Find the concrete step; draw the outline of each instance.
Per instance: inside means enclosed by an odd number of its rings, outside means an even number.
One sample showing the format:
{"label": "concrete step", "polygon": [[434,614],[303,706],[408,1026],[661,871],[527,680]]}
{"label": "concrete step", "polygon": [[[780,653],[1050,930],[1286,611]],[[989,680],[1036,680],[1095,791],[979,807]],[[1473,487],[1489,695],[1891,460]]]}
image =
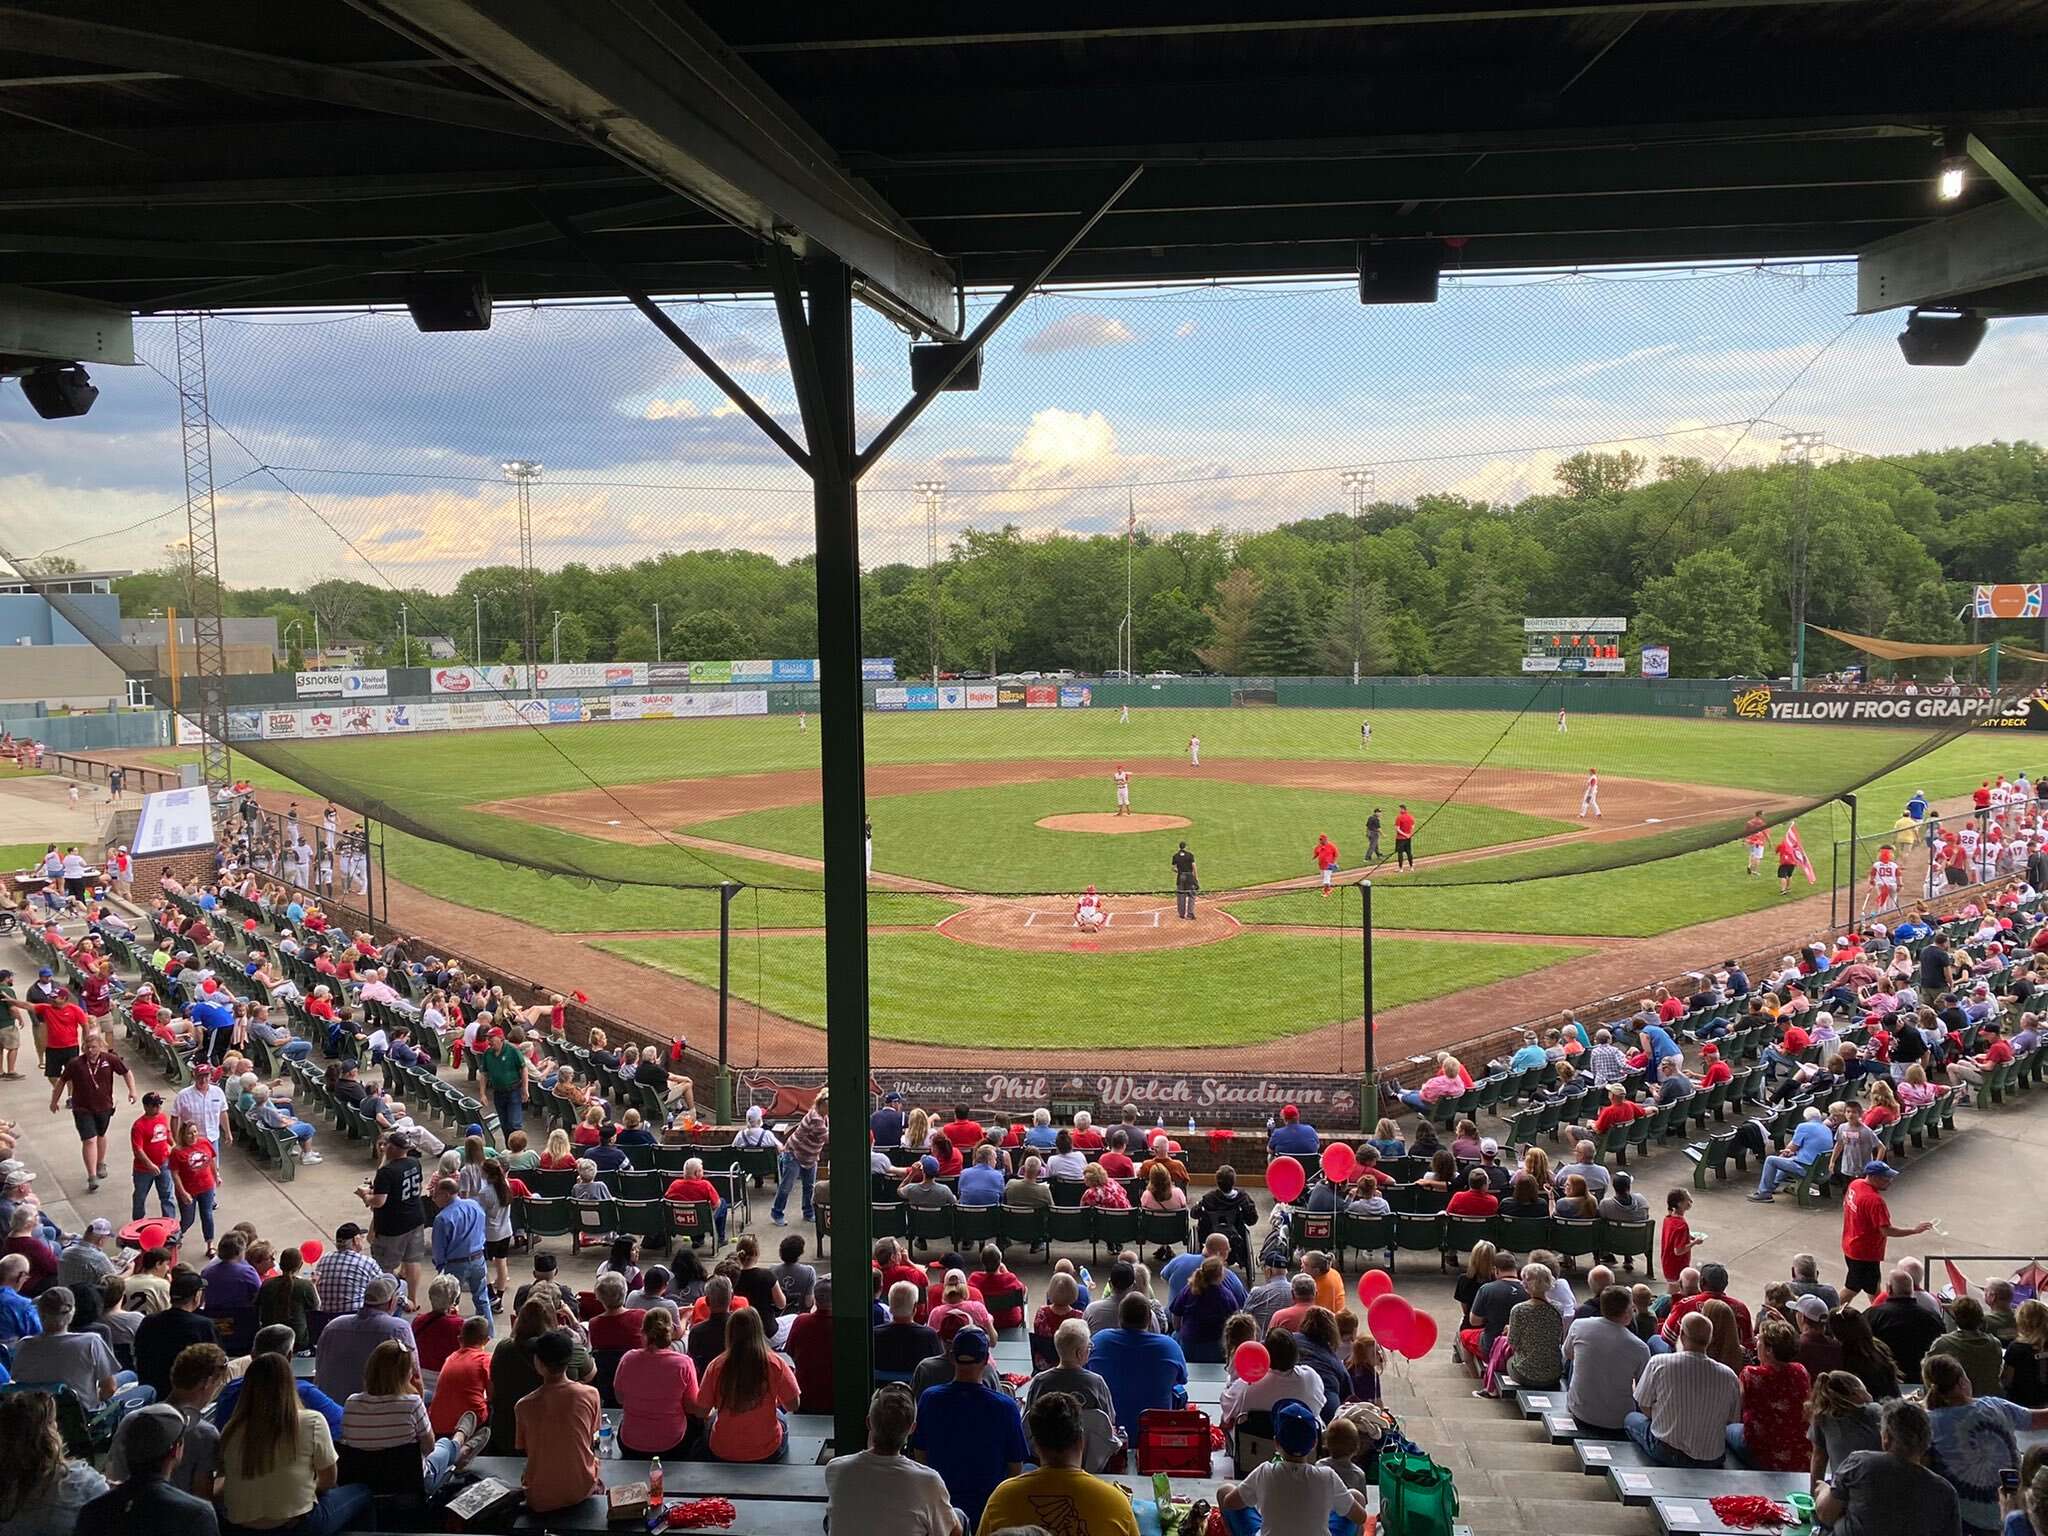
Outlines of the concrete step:
{"label": "concrete step", "polygon": [[1593,1502],[1563,1499],[1503,1497],[1489,1494],[1468,1496],[1461,1486],[1458,1522],[1472,1527],[1475,1536],[1591,1536],[1658,1536],[1654,1517],[1647,1508],[1624,1506],[1612,1500]]}
{"label": "concrete step", "polygon": [[1581,1473],[1569,1448],[1521,1441],[1507,1441],[1477,1436],[1445,1437],[1408,1430],[1410,1437],[1437,1461],[1450,1468],[1460,1477],[1496,1471],[1512,1474],[1568,1472],[1586,1482],[1598,1482]]}
{"label": "concrete step", "polygon": [[1576,1469],[1516,1470],[1486,1467],[1467,1475],[1456,1474],[1462,1502],[1469,1487],[1472,1498],[1492,1496],[1510,1500],[1562,1501],[1576,1503],[1598,1503],[1615,1507],[1616,1502],[1606,1480],[1588,1477]]}

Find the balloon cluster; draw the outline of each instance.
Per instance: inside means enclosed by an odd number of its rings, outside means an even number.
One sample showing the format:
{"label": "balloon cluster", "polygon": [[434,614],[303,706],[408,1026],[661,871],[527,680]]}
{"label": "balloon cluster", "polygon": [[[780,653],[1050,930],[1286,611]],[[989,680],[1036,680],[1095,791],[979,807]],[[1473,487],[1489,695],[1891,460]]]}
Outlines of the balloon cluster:
{"label": "balloon cluster", "polygon": [[1392,1276],[1385,1270],[1369,1270],[1361,1276],[1358,1287],[1359,1299],[1365,1310],[1365,1322],[1373,1337],[1382,1347],[1412,1360],[1420,1360],[1435,1347],[1440,1334],[1434,1318],[1394,1293]]}

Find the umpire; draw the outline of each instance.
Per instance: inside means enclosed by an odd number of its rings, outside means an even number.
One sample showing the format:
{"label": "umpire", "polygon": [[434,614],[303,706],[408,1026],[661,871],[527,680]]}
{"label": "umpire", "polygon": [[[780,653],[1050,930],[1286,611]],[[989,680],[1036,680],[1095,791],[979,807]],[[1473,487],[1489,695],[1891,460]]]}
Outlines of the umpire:
{"label": "umpire", "polygon": [[1175,873],[1177,918],[1195,920],[1195,898],[1199,889],[1195,857],[1189,850],[1186,842],[1182,841],[1171,860]]}

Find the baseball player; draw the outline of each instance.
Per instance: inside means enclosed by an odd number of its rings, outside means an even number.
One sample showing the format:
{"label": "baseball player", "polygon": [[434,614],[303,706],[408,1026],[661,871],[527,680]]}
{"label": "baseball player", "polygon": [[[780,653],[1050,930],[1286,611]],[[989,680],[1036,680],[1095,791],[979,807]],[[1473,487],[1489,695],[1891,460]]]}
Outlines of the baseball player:
{"label": "baseball player", "polygon": [[799,730],[801,734],[807,732],[807,711],[799,710]]}
{"label": "baseball player", "polygon": [[1566,734],[1568,730],[1567,712],[1564,707],[1560,707],[1557,718],[1556,734]]}
{"label": "baseball player", "polygon": [[1326,835],[1320,835],[1312,853],[1312,857],[1321,874],[1322,894],[1326,899],[1331,893],[1334,871],[1339,861],[1339,851]]}
{"label": "baseball player", "polygon": [[1130,721],[1130,715],[1128,703],[1120,705],[1119,719],[1118,723],[1121,725],[1128,725]]}
{"label": "baseball player", "polygon": [[1115,815],[1126,816],[1130,814],[1130,776],[1121,764],[1118,764],[1113,773],[1117,809]]}
{"label": "baseball player", "polygon": [[1897,910],[1902,880],[1902,870],[1890,845],[1884,845],[1879,849],[1876,860],[1869,872],[1866,915],[1874,915]]}
{"label": "baseball player", "polygon": [[1579,814],[1582,820],[1589,815],[1595,819],[1602,816],[1598,800],[1598,780],[1597,769],[1589,769],[1588,779],[1583,791]]}
{"label": "baseball player", "polygon": [[873,842],[872,820],[868,819],[864,823],[864,874],[870,881],[872,876]]}
{"label": "baseball player", "polygon": [[1200,755],[1200,741],[1198,735],[1191,735],[1188,745],[1191,766],[1199,767]]}
{"label": "baseball player", "polygon": [[1747,849],[1748,874],[1753,877],[1759,875],[1765,851],[1768,843],[1767,824],[1758,812],[1754,812],[1744,826],[1744,837]]}
{"label": "baseball player", "polygon": [[1380,808],[1375,806],[1366,821],[1366,829],[1368,840],[1368,848],[1367,859],[1369,863],[1378,863],[1382,857],[1380,843],[1382,824]]}
{"label": "baseball player", "polygon": [[1090,885],[1077,903],[1073,922],[1076,929],[1085,933],[1099,933],[1105,928],[1110,916],[1101,903],[1094,886]]}
{"label": "baseball player", "polygon": [[1361,748],[1369,751],[1372,738],[1372,728],[1369,719],[1361,722]]}

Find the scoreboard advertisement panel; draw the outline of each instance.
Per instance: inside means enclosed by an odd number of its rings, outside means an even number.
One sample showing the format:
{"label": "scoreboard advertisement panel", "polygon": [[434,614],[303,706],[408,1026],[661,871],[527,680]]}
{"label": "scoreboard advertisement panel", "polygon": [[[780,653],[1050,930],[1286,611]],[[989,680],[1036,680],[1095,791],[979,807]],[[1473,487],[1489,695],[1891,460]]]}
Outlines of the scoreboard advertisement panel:
{"label": "scoreboard advertisement panel", "polygon": [[1524,646],[1521,670],[1525,673],[1623,673],[1627,666],[1623,643],[1628,621],[1619,617],[1524,618]]}

